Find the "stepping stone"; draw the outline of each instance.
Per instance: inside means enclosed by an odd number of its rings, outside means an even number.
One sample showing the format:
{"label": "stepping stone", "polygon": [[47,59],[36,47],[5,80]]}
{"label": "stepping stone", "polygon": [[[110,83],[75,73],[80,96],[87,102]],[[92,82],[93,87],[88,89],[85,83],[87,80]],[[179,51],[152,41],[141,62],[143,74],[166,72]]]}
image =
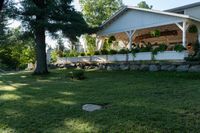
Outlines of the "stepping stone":
{"label": "stepping stone", "polygon": [[85,111],[89,112],[93,112],[97,110],[101,110],[102,108],[102,106],[93,104],[86,104],[82,106],[82,109]]}

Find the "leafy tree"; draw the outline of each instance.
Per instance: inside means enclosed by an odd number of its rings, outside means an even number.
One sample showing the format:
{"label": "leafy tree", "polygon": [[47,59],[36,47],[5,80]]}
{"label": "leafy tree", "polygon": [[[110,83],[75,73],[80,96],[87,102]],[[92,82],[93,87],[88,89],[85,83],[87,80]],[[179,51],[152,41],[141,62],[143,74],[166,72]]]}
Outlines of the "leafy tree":
{"label": "leafy tree", "polygon": [[33,33],[34,35],[36,46],[35,44],[36,52],[36,68],[34,72],[34,74],[44,74],[48,73],[46,58],[46,44],[45,40],[46,32],[47,31],[53,34],[54,36],[58,31],[62,31],[62,34],[69,38],[70,40],[75,41],[77,36],[79,36],[83,33],[87,32],[88,28],[88,27],[85,21],[82,17],[81,13],[77,12],[71,4],[72,0],[21,0],[20,2],[21,6],[15,6],[14,10],[13,11],[14,14],[11,16],[17,16],[18,19],[22,21],[23,25],[27,32]]}
{"label": "leafy tree", "polygon": [[35,56],[34,43],[33,39],[29,36],[24,36],[24,33],[19,30],[19,28],[13,30],[11,30],[6,33],[6,36],[7,38],[5,43],[0,42],[1,47],[0,48],[0,56],[1,64],[4,64],[8,67],[12,69],[16,69],[26,65],[29,63],[35,63]]}
{"label": "leafy tree", "polygon": [[96,41],[95,43],[96,39],[96,38],[92,36],[88,35],[84,36],[86,37],[87,43],[87,50],[88,54],[93,55],[94,55],[96,48]]}
{"label": "leafy tree", "polygon": [[80,0],[80,2],[82,9],[83,14],[86,21],[89,25],[93,27],[97,27],[99,26],[119,9],[123,4],[122,5],[122,0]]}
{"label": "leafy tree", "polygon": [[151,5],[149,5],[145,2],[147,1],[141,1],[140,4],[139,2],[137,6],[140,8],[151,9],[154,7]]}
{"label": "leafy tree", "polygon": [[5,31],[8,29],[6,27],[8,22],[7,19],[7,17],[9,13],[7,9],[5,8],[3,8],[3,3],[4,5],[4,6],[8,6],[9,2],[8,4],[8,1],[4,1],[4,3],[2,2],[0,6],[1,6],[0,13],[0,44],[2,44],[6,42],[6,38],[7,38],[5,34]]}

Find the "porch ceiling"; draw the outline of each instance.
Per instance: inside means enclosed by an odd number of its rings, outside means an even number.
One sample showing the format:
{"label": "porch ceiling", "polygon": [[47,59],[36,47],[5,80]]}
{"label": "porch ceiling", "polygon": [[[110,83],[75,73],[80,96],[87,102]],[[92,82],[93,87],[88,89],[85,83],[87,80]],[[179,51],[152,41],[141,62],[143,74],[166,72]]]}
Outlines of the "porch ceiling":
{"label": "porch ceiling", "polygon": [[[156,43],[160,44],[163,43],[169,44],[182,43],[182,32],[175,24],[172,24],[163,26],[155,27],[139,30],[136,31],[132,39],[132,42],[135,43],[141,43],[139,42],[143,41],[147,43],[149,42],[153,44]],[[159,32],[170,32],[177,31],[177,34],[175,35],[171,34],[171,35],[157,37],[145,38],[138,39],[138,37],[143,35],[148,34],[152,31],[157,29],[161,31]],[[119,33],[114,34],[117,40],[121,40],[126,43],[130,42],[129,41],[129,39],[127,35],[123,32]],[[187,33],[187,38],[188,42],[192,43],[196,41],[197,39],[197,34]]]}

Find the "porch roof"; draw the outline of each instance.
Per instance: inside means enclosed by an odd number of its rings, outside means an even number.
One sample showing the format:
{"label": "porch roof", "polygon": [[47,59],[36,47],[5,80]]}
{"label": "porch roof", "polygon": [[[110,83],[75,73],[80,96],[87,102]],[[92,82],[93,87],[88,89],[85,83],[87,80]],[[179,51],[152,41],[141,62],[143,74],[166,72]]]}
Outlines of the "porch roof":
{"label": "porch roof", "polygon": [[188,15],[184,15],[175,13],[173,13],[162,11],[155,10],[143,9],[131,6],[126,6],[122,8],[112,16],[100,26],[100,29],[97,34],[100,35],[106,35],[113,34],[121,32],[126,32],[126,31],[142,29],[151,27],[155,27],[170,24],[175,23],[179,23],[185,21],[191,21],[200,22],[200,20],[196,18],[194,18]]}

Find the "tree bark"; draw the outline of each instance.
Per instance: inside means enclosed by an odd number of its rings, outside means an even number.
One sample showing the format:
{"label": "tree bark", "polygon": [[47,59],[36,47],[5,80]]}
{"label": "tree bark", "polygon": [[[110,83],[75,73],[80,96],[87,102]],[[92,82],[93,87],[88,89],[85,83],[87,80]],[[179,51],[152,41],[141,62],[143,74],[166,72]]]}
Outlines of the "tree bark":
{"label": "tree bark", "polygon": [[0,12],[3,8],[4,0],[0,0]]}
{"label": "tree bark", "polygon": [[[34,74],[39,75],[47,74],[48,72],[47,64],[46,55],[46,50],[45,35],[45,27],[42,25],[40,25],[36,27],[34,32],[35,36],[36,50],[36,68],[34,72]],[[40,21],[44,18],[40,18],[38,17],[37,16],[36,21]]]}

